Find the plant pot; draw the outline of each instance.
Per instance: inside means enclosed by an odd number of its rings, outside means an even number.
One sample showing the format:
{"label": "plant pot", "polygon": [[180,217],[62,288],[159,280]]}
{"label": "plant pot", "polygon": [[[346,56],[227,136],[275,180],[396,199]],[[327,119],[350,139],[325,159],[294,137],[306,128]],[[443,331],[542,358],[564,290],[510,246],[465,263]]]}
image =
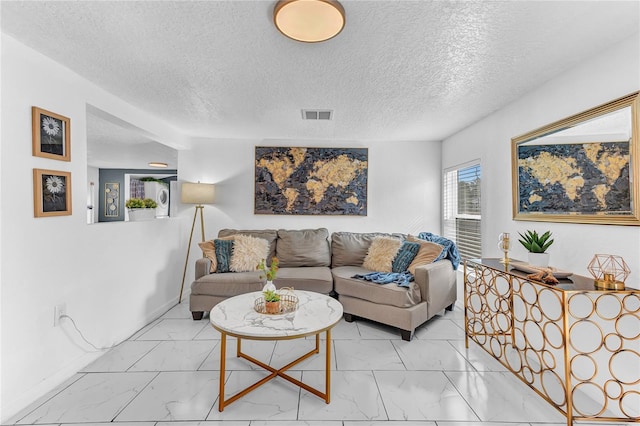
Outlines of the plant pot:
{"label": "plant pot", "polygon": [[128,213],[129,221],[142,221],[151,220],[155,218],[155,214],[156,208],[141,208],[139,209],[129,209]]}
{"label": "plant pot", "polygon": [[530,265],[532,266],[536,266],[546,268],[549,266],[549,260],[550,256],[549,253],[535,253],[529,252],[528,255],[528,260]]}
{"label": "plant pot", "polygon": [[265,302],[265,310],[267,314],[276,314],[280,313],[280,301],[276,302]]}

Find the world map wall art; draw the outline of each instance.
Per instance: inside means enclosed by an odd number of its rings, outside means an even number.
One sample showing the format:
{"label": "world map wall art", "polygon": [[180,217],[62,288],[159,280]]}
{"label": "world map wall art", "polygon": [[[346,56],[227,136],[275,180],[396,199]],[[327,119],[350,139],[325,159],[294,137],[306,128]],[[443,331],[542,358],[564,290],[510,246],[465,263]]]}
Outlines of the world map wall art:
{"label": "world map wall art", "polygon": [[315,148],[293,147],[255,147],[255,195],[254,214],[294,215],[344,215],[367,216],[367,206],[368,148]]}

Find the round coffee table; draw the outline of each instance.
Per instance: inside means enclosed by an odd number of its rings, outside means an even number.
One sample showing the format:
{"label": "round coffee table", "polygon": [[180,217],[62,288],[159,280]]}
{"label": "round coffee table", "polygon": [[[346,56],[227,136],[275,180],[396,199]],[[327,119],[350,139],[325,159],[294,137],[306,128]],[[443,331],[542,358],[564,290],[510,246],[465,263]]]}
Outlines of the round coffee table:
{"label": "round coffee table", "polygon": [[[262,296],[261,292],[248,293],[232,297],[219,303],[211,310],[210,321],[213,327],[221,333],[220,354],[220,380],[219,411],[222,412],[226,406],[277,376],[281,377],[314,394],[330,403],[330,376],[331,330],[342,318],[343,306],[333,298],[322,294],[306,291],[294,291],[299,301],[297,310],[290,313],[274,315],[257,313],[254,308],[254,301]],[[281,368],[277,369],[242,352],[241,347],[241,339],[258,340],[283,340],[303,338],[315,334],[315,348]],[[237,337],[237,356],[245,359],[271,372],[271,374],[227,399],[224,394],[225,376],[226,336]],[[313,355],[319,353],[320,343],[320,335],[323,331],[326,335],[325,392],[320,391],[286,374],[285,371]]]}

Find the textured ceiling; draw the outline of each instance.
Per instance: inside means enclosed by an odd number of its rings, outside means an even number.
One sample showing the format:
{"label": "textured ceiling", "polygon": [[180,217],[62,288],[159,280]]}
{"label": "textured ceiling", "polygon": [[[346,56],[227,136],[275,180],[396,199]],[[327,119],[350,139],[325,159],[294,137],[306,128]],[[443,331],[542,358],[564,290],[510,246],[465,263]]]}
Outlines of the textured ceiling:
{"label": "textured ceiling", "polygon": [[[298,43],[279,34],[271,20],[275,1],[77,1],[73,2],[5,1],[1,3],[1,30],[61,63],[123,99],[174,125],[187,135],[196,137],[358,141],[441,140],[500,108],[570,67],[626,38],[640,33],[640,1],[372,1],[342,0],[346,14],[346,27],[336,38],[317,44]],[[333,121],[302,121],[302,108],[334,109]]]}

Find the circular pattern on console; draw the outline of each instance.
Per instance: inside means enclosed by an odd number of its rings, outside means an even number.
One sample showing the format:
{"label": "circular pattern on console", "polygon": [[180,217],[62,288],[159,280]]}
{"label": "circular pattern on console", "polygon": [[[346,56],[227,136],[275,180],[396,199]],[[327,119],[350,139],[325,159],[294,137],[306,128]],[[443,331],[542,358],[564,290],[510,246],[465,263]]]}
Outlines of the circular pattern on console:
{"label": "circular pattern on console", "polygon": [[625,349],[615,353],[611,357],[609,361],[609,369],[612,377],[623,384],[630,385],[640,383],[640,379],[636,376],[634,376],[634,369],[629,366],[636,366],[640,365],[640,355],[639,353],[629,349]]}
{"label": "circular pattern on console", "polygon": [[631,313],[637,313],[640,309],[640,295],[636,294],[629,294],[624,297],[623,302],[624,309]]}
{"label": "circular pattern on console", "polygon": [[532,305],[537,303],[537,293],[533,285],[527,282],[521,283],[520,293],[523,299],[527,304]]}
{"label": "circular pattern on console", "polygon": [[[638,318],[636,315],[629,313],[621,315],[615,322],[615,327],[616,331],[623,339],[634,340],[640,338],[640,327],[638,327]],[[633,334],[633,330],[637,331],[636,334]]]}
{"label": "circular pattern on console", "polygon": [[637,408],[634,412],[628,411],[628,407],[640,407],[640,392],[634,390],[625,392],[619,402],[620,408],[624,415],[630,418],[640,419],[640,414]]}
{"label": "circular pattern on console", "polygon": [[529,346],[538,351],[542,350],[545,344],[544,335],[540,326],[537,322],[530,320],[524,321],[523,333],[527,342]]}
{"label": "circular pattern on console", "polygon": [[566,402],[566,393],[562,379],[555,372],[550,370],[547,370],[542,373],[541,378],[542,387],[544,392],[553,403],[559,406],[563,406]]}
{"label": "circular pattern on console", "polygon": [[559,321],[562,319],[563,309],[562,304],[561,295],[558,291],[545,288],[539,292],[538,299],[539,303],[535,306],[539,306],[540,308],[544,307],[544,316],[552,321]]}
{"label": "circular pattern on console", "polygon": [[573,317],[577,319],[586,319],[594,313],[595,309],[594,302],[589,296],[584,293],[577,293],[570,296],[568,301],[569,309],[569,314]]}
{"label": "circular pattern on console", "polygon": [[543,350],[542,353],[541,357],[544,364],[544,368],[547,369],[552,369],[552,370],[556,368],[556,359],[554,355],[551,351],[545,350]]}
{"label": "circular pattern on console", "polygon": [[496,314],[494,318],[494,322],[493,323],[496,329],[497,330],[495,331],[506,332],[510,331],[511,325],[510,319],[509,316],[505,313],[501,312]]}
{"label": "circular pattern on console", "polygon": [[502,275],[498,275],[494,278],[491,286],[497,294],[504,295],[509,295],[511,287],[508,278]]}
{"label": "circular pattern on console", "polygon": [[526,347],[526,339],[521,328],[515,328],[514,331],[514,345],[517,349],[522,350]]}
{"label": "circular pattern on console", "polygon": [[[575,386],[572,396],[573,407],[576,412],[583,416],[596,416],[604,412],[606,405],[606,396],[603,389],[591,382],[582,382]],[[576,398],[582,395],[589,395],[589,398]]]}
{"label": "circular pattern on console", "polygon": [[593,358],[587,355],[578,355],[573,357],[570,364],[572,376],[581,381],[590,381],[596,376],[597,372],[597,367],[596,363]]}
{"label": "circular pattern on console", "polygon": [[559,324],[555,322],[548,322],[544,324],[543,330],[546,340],[550,346],[556,349],[561,349],[563,346],[563,333],[561,328]]}
{"label": "circular pattern on console", "polygon": [[522,356],[520,351],[514,350],[505,350],[506,356],[506,360],[507,364],[511,369],[517,373],[519,373],[522,367]]}
{"label": "circular pattern on console", "polygon": [[623,345],[623,341],[619,335],[615,333],[611,333],[606,335],[604,341],[604,345],[607,350],[611,352],[615,352],[621,349]]}
{"label": "circular pattern on console", "polygon": [[528,366],[531,371],[537,375],[539,375],[542,371],[542,365],[541,352],[535,350],[530,348],[526,348],[524,352],[524,359]]}
{"label": "circular pattern on console", "polygon": [[[571,347],[578,352],[586,354],[590,354],[600,349],[603,345],[603,337],[602,332],[598,325],[592,321],[587,320],[583,320],[573,324],[570,328],[569,332],[572,337],[570,340]],[[589,339],[581,338],[578,336],[589,336]]]}
{"label": "circular pattern on console", "polygon": [[621,300],[613,294],[608,294],[604,294],[599,296],[596,300],[596,312],[599,317],[606,320],[612,320],[616,318],[622,314],[622,310],[623,308]]}
{"label": "circular pattern on console", "polygon": [[542,310],[540,309],[540,305],[535,304],[537,305],[532,305],[530,309],[530,313],[531,319],[532,319],[536,322],[541,323],[544,317]]}
{"label": "circular pattern on console", "polygon": [[607,380],[605,383],[605,389],[607,397],[611,399],[617,399],[621,397],[623,392],[623,388],[622,386],[618,381],[614,380]]}
{"label": "circular pattern on console", "polygon": [[527,315],[527,306],[524,301],[519,294],[514,294],[513,299],[513,316],[516,321],[522,322],[526,319]]}
{"label": "circular pattern on console", "polygon": [[478,314],[476,313],[482,312],[481,311],[483,307],[482,299],[479,294],[475,293],[472,293],[468,298],[468,304],[467,309],[474,313]]}
{"label": "circular pattern on console", "polygon": [[494,357],[499,358],[503,357],[502,356],[502,346],[498,338],[495,337],[491,337],[490,342],[490,348],[492,353]]}

